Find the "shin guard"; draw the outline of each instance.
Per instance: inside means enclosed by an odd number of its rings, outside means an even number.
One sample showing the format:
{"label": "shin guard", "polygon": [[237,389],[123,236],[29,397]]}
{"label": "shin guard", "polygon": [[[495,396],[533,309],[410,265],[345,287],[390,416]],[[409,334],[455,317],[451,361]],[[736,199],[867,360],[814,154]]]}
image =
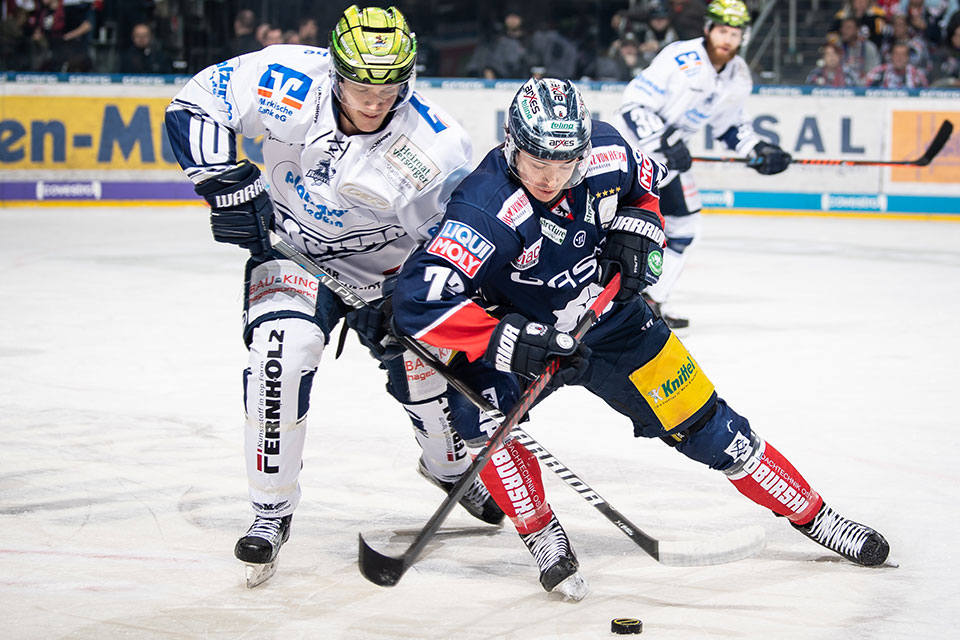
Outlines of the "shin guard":
{"label": "shin guard", "polygon": [[513,522],[520,534],[530,534],[543,528],[550,520],[552,513],[549,505],[546,501],[539,463],[536,457],[516,440],[510,440],[493,453],[479,475],[487,489],[498,505]]}
{"label": "shin guard", "polygon": [[822,499],[784,456],[771,445],[754,433],[750,437],[751,450],[747,457],[723,472],[737,489],[741,493],[755,502],[787,518],[794,524],[803,524],[809,522],[819,510],[822,503]]}

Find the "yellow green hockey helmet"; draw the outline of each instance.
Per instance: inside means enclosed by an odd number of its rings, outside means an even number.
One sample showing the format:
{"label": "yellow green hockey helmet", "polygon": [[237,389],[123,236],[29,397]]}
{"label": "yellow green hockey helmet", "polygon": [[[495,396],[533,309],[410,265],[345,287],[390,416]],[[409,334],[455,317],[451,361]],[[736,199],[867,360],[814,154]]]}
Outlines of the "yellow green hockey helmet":
{"label": "yellow green hockey helmet", "polygon": [[395,7],[384,9],[377,7],[369,7],[361,9],[354,5],[346,9],[331,33],[329,48],[335,70],[342,78],[358,83],[379,85],[404,83],[414,77],[416,54],[416,41],[403,14]]}
{"label": "yellow green hockey helmet", "polygon": [[715,24],[720,24],[745,29],[750,23],[750,16],[746,4],[741,0],[712,0],[709,4],[706,11],[706,16],[709,28],[711,22]]}

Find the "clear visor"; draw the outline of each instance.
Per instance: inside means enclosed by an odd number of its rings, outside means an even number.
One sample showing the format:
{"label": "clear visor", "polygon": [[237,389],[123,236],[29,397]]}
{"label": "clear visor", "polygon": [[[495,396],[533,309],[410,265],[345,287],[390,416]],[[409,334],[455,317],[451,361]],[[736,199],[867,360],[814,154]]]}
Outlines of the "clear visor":
{"label": "clear visor", "polygon": [[575,187],[584,179],[588,166],[592,147],[588,144],[579,158],[567,161],[557,161],[538,158],[517,148],[508,135],[504,150],[511,170],[515,177],[522,183],[526,185],[532,185],[544,191],[556,190],[560,191]]}
{"label": "clear visor", "polygon": [[384,113],[395,110],[410,98],[413,76],[402,82],[390,84],[375,84],[359,83],[345,78],[338,73],[334,73],[333,92],[338,101],[342,104],[352,109],[369,113]]}

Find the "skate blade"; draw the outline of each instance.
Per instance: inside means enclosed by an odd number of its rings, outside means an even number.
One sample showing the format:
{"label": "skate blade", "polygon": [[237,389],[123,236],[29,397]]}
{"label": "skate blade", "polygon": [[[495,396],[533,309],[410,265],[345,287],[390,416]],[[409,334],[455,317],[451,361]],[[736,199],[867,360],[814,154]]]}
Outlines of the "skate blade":
{"label": "skate blade", "polygon": [[586,580],[578,571],[557,584],[550,593],[561,595],[564,600],[571,600],[577,602],[581,601],[587,594],[589,590],[589,586]]}
{"label": "skate blade", "polygon": [[276,573],[278,562],[275,560],[272,562],[261,564],[245,564],[246,582],[246,588],[251,589],[265,582]]}

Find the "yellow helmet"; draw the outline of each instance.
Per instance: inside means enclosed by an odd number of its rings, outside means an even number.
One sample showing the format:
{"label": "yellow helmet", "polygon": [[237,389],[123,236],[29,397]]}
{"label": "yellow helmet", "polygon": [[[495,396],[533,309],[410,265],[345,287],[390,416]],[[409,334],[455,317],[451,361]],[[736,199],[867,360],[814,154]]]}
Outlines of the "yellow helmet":
{"label": "yellow helmet", "polygon": [[744,29],[750,24],[750,16],[746,4],[741,0],[712,0],[707,7],[706,15],[708,22],[708,28],[710,22]]}
{"label": "yellow helmet", "polygon": [[330,48],[335,70],[341,77],[359,83],[380,85],[401,83],[413,78],[416,56],[416,41],[402,13],[395,7],[384,9],[373,7],[359,9],[355,4],[346,9],[331,33]]}

